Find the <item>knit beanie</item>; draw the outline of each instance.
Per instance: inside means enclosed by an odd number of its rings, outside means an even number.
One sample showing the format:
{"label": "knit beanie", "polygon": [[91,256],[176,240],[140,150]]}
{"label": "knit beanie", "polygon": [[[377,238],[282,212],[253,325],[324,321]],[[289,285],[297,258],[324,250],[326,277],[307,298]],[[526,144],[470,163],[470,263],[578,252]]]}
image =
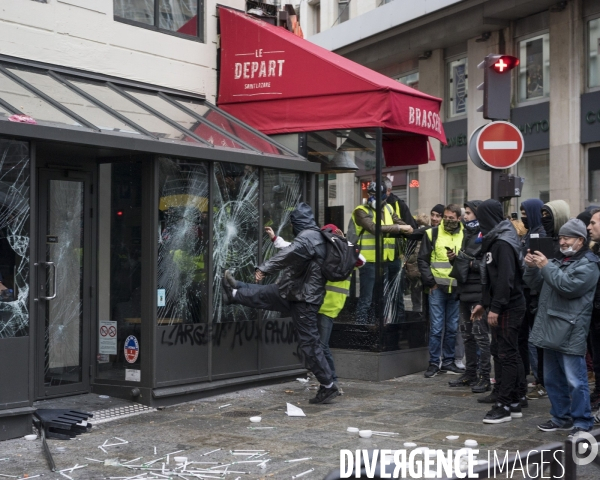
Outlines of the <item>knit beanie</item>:
{"label": "knit beanie", "polygon": [[584,223],[578,219],[570,219],[560,228],[559,232],[559,236],[572,237],[580,237],[586,239],[588,233]]}
{"label": "knit beanie", "polygon": [[441,204],[436,204],[431,210],[431,212],[435,212],[441,214],[439,215],[443,216],[445,208],[445,206]]}

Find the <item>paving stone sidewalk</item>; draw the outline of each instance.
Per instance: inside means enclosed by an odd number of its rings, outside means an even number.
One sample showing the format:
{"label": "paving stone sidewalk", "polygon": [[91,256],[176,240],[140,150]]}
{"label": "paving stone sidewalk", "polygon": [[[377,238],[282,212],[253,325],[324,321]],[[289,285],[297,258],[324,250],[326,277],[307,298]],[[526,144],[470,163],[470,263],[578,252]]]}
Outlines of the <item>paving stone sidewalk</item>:
{"label": "paving stone sidewalk", "polygon": [[[157,459],[168,453],[182,450],[177,456],[187,456],[189,461],[204,461],[230,463],[245,458],[230,454],[231,450],[267,450],[269,461],[263,469],[252,463],[230,465],[229,470],[250,472],[246,474],[227,474],[229,479],[286,479],[311,469],[302,479],[323,479],[329,471],[340,466],[340,449],[402,449],[404,442],[413,442],[422,448],[461,448],[467,438],[479,442],[479,459],[487,459],[488,451],[496,450],[502,454],[506,451],[524,450],[565,439],[567,432],[543,433],[535,426],[549,418],[549,400],[530,401],[523,418],[497,425],[483,425],[482,419],[489,406],[478,403],[469,389],[448,387],[448,382],[456,376],[439,375],[431,380],[417,374],[380,383],[349,380],[339,382],[345,393],[332,404],[313,406],[307,402],[316,393],[297,381],[238,391],[97,425],[89,432],[69,441],[49,440],[49,445],[59,470],[87,463],[87,467],[66,474],[73,479],[129,478],[149,471],[107,465],[90,460],[120,459],[121,463],[143,457],[130,465],[137,465]],[[64,480],[65,476],[49,471],[39,441],[15,440],[0,442],[0,478],[21,478],[44,474],[43,478]],[[117,399],[103,399],[94,394],[63,398],[56,402],[43,402],[39,407],[86,409],[95,410],[128,403]],[[400,433],[397,437],[375,437],[364,439],[346,432],[347,427]],[[580,469],[579,479],[600,479],[600,471],[592,465]],[[307,417],[289,417],[285,415],[287,401],[303,409]],[[127,444],[105,448],[107,454],[97,447],[115,437],[127,440]],[[249,416],[262,416],[262,423],[250,423]],[[291,464],[285,461],[306,457],[311,459]],[[447,435],[460,435],[457,441],[446,440]],[[276,427],[272,429],[251,429],[247,427]],[[167,470],[175,467],[171,456]],[[152,464],[160,469],[164,460]],[[222,449],[205,456],[201,455],[216,449]],[[212,467],[195,463],[194,467]]]}

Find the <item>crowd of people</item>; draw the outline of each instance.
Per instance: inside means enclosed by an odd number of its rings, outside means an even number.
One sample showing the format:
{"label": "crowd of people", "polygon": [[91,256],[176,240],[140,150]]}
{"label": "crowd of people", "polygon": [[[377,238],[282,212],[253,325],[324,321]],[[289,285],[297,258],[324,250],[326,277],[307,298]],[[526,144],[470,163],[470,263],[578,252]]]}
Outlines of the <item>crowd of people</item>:
{"label": "crowd of people", "polygon": [[[491,407],[482,420],[487,424],[503,423],[521,417],[530,400],[549,399],[551,419],[537,426],[542,431],[569,430],[571,435],[589,431],[600,416],[592,413],[600,408],[600,381],[590,394],[592,379],[600,377],[600,208],[590,207],[572,219],[568,204],[560,199],[546,203],[534,198],[521,202],[521,218],[506,217],[502,203],[492,199],[467,201],[464,205],[435,205],[428,216],[413,217],[405,203],[391,194],[391,182],[384,177],[380,191],[374,181],[368,185],[369,199],[354,209],[347,237],[361,248],[359,297],[356,312],[357,323],[372,323],[375,281],[376,217],[381,223],[381,249],[386,290],[395,277],[402,286],[416,281],[427,296],[429,308],[429,365],[424,375],[429,379],[443,373],[457,375],[449,384],[449,388],[470,388],[472,392],[484,394],[476,400]],[[226,270],[223,281],[224,302],[282,312],[293,318],[305,364],[322,385],[310,403],[328,403],[339,394],[333,359],[328,344],[333,322],[344,306],[351,281],[326,282],[321,271],[327,248],[309,205],[301,202],[290,216],[295,238],[289,242],[266,230],[279,252],[256,268],[256,285],[239,282]],[[419,247],[409,255],[400,251],[398,239],[419,236]],[[404,286],[391,299],[399,316],[404,314]],[[279,274],[277,283],[260,285],[266,275]],[[331,224],[322,228],[343,237],[341,229]],[[381,206],[380,215],[374,215],[378,199]],[[534,380],[528,385],[527,375],[531,374]]]}
{"label": "crowd of people", "polygon": [[[590,207],[573,219],[568,205],[563,199],[544,203],[539,198],[521,201],[521,219],[506,217],[501,202],[491,199],[483,201],[473,200],[460,205],[435,206],[431,212],[432,226],[424,235],[418,259],[420,274],[429,299],[430,331],[429,348],[430,358],[425,377],[430,379],[441,373],[460,375],[449,383],[449,387],[469,387],[473,393],[490,393],[477,398],[478,402],[492,405],[482,420],[488,424],[503,423],[522,416],[530,400],[548,399],[550,403],[550,420],[537,426],[543,432],[566,430],[572,436],[591,430],[595,422],[600,423],[600,400],[600,222],[600,208]],[[462,366],[457,337],[462,337],[466,368]],[[527,377],[530,373],[534,380],[528,385]]]}

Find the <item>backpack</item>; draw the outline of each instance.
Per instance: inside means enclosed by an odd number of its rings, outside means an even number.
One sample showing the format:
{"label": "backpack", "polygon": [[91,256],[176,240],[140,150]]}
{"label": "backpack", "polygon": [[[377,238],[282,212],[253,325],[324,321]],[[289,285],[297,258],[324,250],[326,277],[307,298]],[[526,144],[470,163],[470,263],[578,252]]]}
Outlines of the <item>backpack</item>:
{"label": "backpack", "polygon": [[326,255],[321,268],[323,276],[329,281],[336,282],[346,280],[351,274],[359,258],[360,250],[358,246],[354,245],[345,238],[334,234],[330,229],[320,231],[326,241]]}

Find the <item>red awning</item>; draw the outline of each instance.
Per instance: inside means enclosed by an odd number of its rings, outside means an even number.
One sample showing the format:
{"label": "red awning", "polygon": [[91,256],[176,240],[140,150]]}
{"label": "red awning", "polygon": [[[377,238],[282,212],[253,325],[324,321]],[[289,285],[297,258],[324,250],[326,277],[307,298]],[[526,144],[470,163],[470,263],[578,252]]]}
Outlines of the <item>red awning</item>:
{"label": "red awning", "polygon": [[218,103],[221,108],[266,134],[292,133],[324,130],[381,127],[385,133],[393,133],[383,144],[387,166],[427,163],[429,155],[426,137],[430,136],[447,143],[440,117],[441,99],[423,93],[320,47],[285,30],[226,7],[219,7],[221,55],[220,78]]}

